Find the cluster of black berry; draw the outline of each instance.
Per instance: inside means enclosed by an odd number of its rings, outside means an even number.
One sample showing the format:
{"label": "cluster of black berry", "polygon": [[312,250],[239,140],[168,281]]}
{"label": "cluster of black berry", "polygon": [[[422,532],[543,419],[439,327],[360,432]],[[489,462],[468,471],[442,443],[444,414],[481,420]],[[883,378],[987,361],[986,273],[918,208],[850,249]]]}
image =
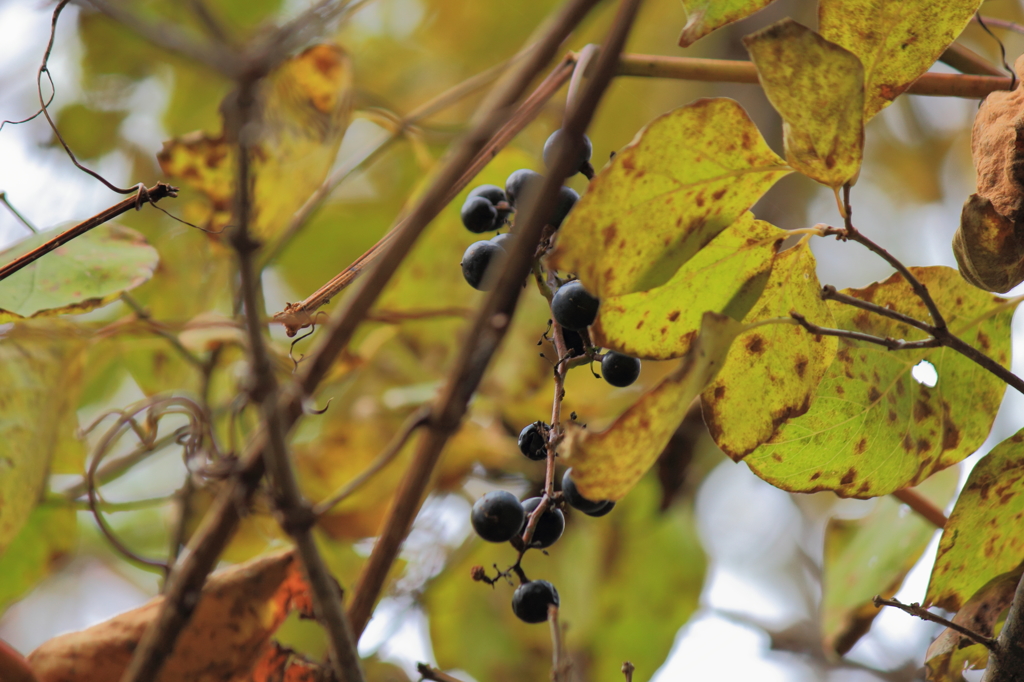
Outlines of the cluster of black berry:
{"label": "cluster of black berry", "polygon": [[[494,543],[511,542],[522,553],[531,548],[544,549],[554,544],[562,535],[565,525],[563,510],[567,505],[586,515],[599,517],[609,513],[615,505],[614,500],[591,501],[581,495],[572,479],[572,469],[567,469],[562,477],[560,493],[555,493],[537,519],[527,545],[529,519],[544,501],[544,497],[533,497],[521,502],[508,491],[495,491],[483,496],[474,504],[471,515],[472,526],[482,539]],[[612,351],[599,355],[589,344],[588,328],[595,322],[600,302],[576,280],[563,283],[552,275],[549,281],[555,290],[551,300],[551,312],[565,345],[566,355],[560,362],[580,357],[601,361],[602,373],[608,383],[620,387],[631,385],[640,375],[639,359]],[[502,228],[517,208],[522,209],[536,194],[543,177],[534,171],[521,169],[509,176],[504,190],[493,185],[480,186],[471,191],[461,213],[464,225],[475,234]],[[463,255],[462,268],[467,282],[476,289],[485,290],[493,285],[494,266],[506,255],[503,243],[516,237],[512,232],[472,244]],[[518,573],[521,584],[515,591],[512,603],[514,614],[525,622],[536,623],[547,620],[549,606],[559,604],[558,592],[548,581],[527,579],[517,564],[508,570]],[[518,444],[522,453],[532,461],[546,460],[553,445],[552,426],[539,421],[526,426],[519,435]],[[556,231],[578,199],[577,192],[562,186],[557,207],[547,224]],[[561,144],[562,131],[557,131],[547,139],[544,150],[544,161],[550,168],[556,148]],[[591,142],[585,137],[584,148],[576,171],[592,177],[593,171],[589,162],[592,151]],[[474,578],[493,584],[497,579],[489,579],[481,567],[474,569]]]}
{"label": "cluster of black berry", "polygon": [[[494,185],[484,185],[474,188],[469,194],[461,210],[461,218],[464,225],[469,231],[479,234],[502,229],[508,222],[511,215],[518,210],[523,211],[537,195],[544,177],[535,171],[527,169],[521,169],[514,172],[507,178],[504,189]],[[513,233],[504,233],[487,240],[479,241],[470,245],[464,253],[461,265],[465,279],[475,289],[486,291],[493,285],[493,275],[500,267],[494,267],[506,254],[505,247],[510,239],[514,238]],[[554,211],[547,221],[548,225],[557,230],[580,197],[573,189],[563,186],[560,190]],[[562,132],[557,130],[545,143],[544,156],[545,162],[549,164]],[[577,172],[590,168],[589,161],[592,147],[589,139],[585,138],[585,153]]]}

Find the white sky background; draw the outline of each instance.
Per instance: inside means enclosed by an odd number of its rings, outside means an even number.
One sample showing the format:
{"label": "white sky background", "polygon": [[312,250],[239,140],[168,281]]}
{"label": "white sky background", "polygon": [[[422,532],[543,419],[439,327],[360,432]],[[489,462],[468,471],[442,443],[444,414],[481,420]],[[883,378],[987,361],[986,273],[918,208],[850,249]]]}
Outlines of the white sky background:
{"label": "white sky background", "polygon": [[[828,675],[798,656],[771,652],[765,632],[751,622],[780,630],[808,616],[805,605],[815,603],[793,562],[799,550],[819,557],[824,529],[823,511],[833,503],[824,495],[795,497],[767,485],[749,473],[745,466],[724,462],[706,479],[697,499],[699,525],[712,562],[700,612],[680,632],[673,654],[655,678],[660,682],[681,679],[757,680],[761,682],[820,680],[852,682],[877,678],[854,670]],[[61,631],[81,628],[143,603],[156,587],[151,581],[117,573],[100,561],[82,557],[0,619],[0,636],[24,652]],[[119,199],[88,176],[74,171],[61,150],[41,147],[51,136],[42,120],[0,131],[0,189],[40,229],[91,215]],[[865,170],[854,192],[856,225],[910,265],[956,265],[949,243],[958,223],[962,201],[974,188],[973,169],[963,164],[963,155],[950,154],[942,173],[946,199],[942,204],[899,204]],[[0,118],[22,118],[35,110],[35,73],[50,23],[51,5],[38,2],[0,0]],[[360,646],[363,654],[376,650],[408,667],[432,656],[423,613],[401,600],[385,599]],[[920,657],[935,627],[887,610],[850,657],[860,663],[893,667]],[[823,281],[839,286],[861,286],[890,274],[888,267],[855,245],[816,239],[814,245]],[[50,68],[59,90],[55,106],[77,99],[79,45],[75,31],[75,6],[68,6],[60,24]],[[141,84],[139,99],[148,103],[140,113],[127,119],[124,126],[132,140],[156,152],[164,137],[157,118],[164,101],[159,82]],[[468,531],[465,505],[455,502],[429,507],[431,523],[416,526],[429,538],[422,546],[456,545]],[[939,129],[964,129],[973,117],[977,102],[942,98],[909,98],[920,114]],[[370,32],[409,32],[420,14],[416,0],[400,0],[403,11],[380,14],[372,4],[359,18]],[[1024,398],[1009,391],[983,453],[1024,425]],[[922,600],[935,547],[935,541],[898,596],[905,601]],[[840,223],[831,192],[823,190],[810,206],[808,222]],[[24,236],[25,230],[0,206],[0,247]],[[118,181],[129,182],[125,160],[113,152],[95,168]],[[375,132],[368,126],[353,126],[342,150],[356,151]],[[1014,372],[1024,373],[1021,319],[1014,323]],[[269,276],[268,304],[297,298]],[[899,130],[899,121],[892,107],[881,114]],[[134,399],[130,385],[124,399]],[[651,671],[638,671],[639,680]]]}

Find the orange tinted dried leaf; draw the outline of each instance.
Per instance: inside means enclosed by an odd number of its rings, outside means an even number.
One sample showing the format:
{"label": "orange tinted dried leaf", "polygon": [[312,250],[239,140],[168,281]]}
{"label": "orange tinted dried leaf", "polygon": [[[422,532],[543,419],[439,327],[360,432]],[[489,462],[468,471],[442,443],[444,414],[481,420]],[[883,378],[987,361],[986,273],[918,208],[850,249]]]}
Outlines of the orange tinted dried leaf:
{"label": "orange tinted dried leaf", "polygon": [[[310,598],[295,555],[291,550],[261,557],[218,573],[208,580],[190,623],[181,634],[157,681],[219,682],[244,678],[253,665],[255,658],[290,611],[297,609],[306,613],[311,613]],[[95,682],[120,679],[131,659],[135,647],[163,604],[163,597],[157,597],[143,606],[81,631],[58,636],[46,642],[27,657],[40,682]]]}
{"label": "orange tinted dried leaf", "polygon": [[[1024,177],[1020,169],[1024,139],[1024,118],[1021,113],[1024,108],[1024,89],[1019,85],[1013,92],[995,92],[986,97],[977,111],[972,132],[972,156],[977,173],[977,194],[989,200],[997,213],[1011,221],[1020,220],[1024,211]],[[1019,75],[1024,69],[1024,60],[1019,59],[1015,65]]]}

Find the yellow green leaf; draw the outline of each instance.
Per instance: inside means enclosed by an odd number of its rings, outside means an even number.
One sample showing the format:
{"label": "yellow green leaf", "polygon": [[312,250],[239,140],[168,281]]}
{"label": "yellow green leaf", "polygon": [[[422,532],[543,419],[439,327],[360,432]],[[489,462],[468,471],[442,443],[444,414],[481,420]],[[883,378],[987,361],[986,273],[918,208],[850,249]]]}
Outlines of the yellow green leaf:
{"label": "yellow green leaf", "polygon": [[[1001,627],[1024,570],[1024,564],[992,579],[967,600],[952,619],[953,622],[983,636],[992,637]],[[979,669],[987,667],[989,651],[986,647],[947,627],[930,645],[925,656],[925,668],[930,682],[960,682],[965,679],[962,672],[969,669]]]}
{"label": "yellow green leaf", "polygon": [[[83,343],[72,336],[65,325],[26,323],[16,326],[0,340],[0,384],[4,387],[0,395],[0,526],[0,555],[17,535],[41,498],[52,459],[64,459],[62,469],[67,469],[67,461],[73,457],[81,458],[81,446],[67,437],[77,429],[77,419],[74,412],[82,371],[81,362]],[[60,451],[73,448],[74,454]]]}
{"label": "yellow green leaf", "polygon": [[[261,114],[260,138],[253,151],[253,171],[255,175],[255,211],[253,232],[264,240],[280,232],[294,213],[321,184],[332,166],[351,116],[353,86],[350,59],[336,44],[320,44],[309,48],[284,64],[268,78],[261,96],[265,105]],[[233,145],[221,134],[193,133],[165,143],[158,157],[162,170],[172,178],[183,180],[206,196],[211,205],[210,224],[216,228],[229,224],[235,173]]]}
{"label": "yellow green leaf", "polygon": [[782,118],[787,162],[796,170],[829,187],[837,188],[856,179],[862,162],[864,113],[864,70],[859,57],[791,19],[785,19],[743,39],[758,72],[758,76],[767,97]]}
{"label": "yellow green leaf", "polygon": [[[56,118],[56,126],[65,142],[69,145],[79,159],[95,159],[115,149],[118,141],[118,131],[128,112],[121,110],[103,110],[95,109],[81,103],[73,103],[60,109]],[[50,146],[60,146],[55,136],[50,142]]]}
{"label": "yellow green leaf", "polygon": [[5,577],[0,583],[0,615],[12,603],[27,594],[35,585],[65,562],[77,543],[77,527],[76,512],[69,506],[42,505],[35,508],[20,531],[0,557],[0,574]]}
{"label": "yellow green leaf", "polygon": [[[133,289],[151,278],[159,260],[156,250],[136,231],[113,224],[104,224],[56,249],[0,282],[0,324],[25,318],[84,313],[110,303],[124,291]],[[0,253],[0,262],[8,262],[49,240],[66,227],[33,236]]]}
{"label": "yellow green leaf", "polygon": [[843,47],[859,57],[864,67],[865,97],[865,122],[887,106],[919,77],[926,72],[948,46],[953,43],[982,4],[982,0],[902,0],[898,2],[887,0],[822,0],[819,4],[819,31],[824,38]]}
{"label": "yellow green leaf", "polygon": [[758,198],[791,169],[770,149],[742,107],[732,99],[703,99],[655,119],[597,175],[562,226],[554,252],[549,259],[554,268],[577,274],[589,291],[602,298],[648,290],[668,282],[679,268],[747,210]]}
{"label": "yellow green leaf", "polygon": [[[773,324],[757,327],[740,335],[731,347],[723,368],[702,394],[702,408],[704,419],[719,448],[735,459],[741,458],[769,439],[787,421],[806,413],[812,403],[819,384],[834,359],[838,343],[835,337],[811,335],[798,325]],[[816,324],[826,327],[834,326],[831,310],[821,298],[815,259],[808,243],[803,241],[796,246],[777,255],[767,284],[756,306],[743,321],[748,324],[776,318],[787,318],[792,310],[799,311]]]}
{"label": "yellow green leaf", "polygon": [[763,221],[757,221],[749,211],[723,231],[678,270],[666,284],[650,290],[603,298],[599,307],[598,317],[591,331],[595,343],[636,357],[659,360],[678,358],[685,354],[699,331],[703,314],[708,311],[725,314],[735,319],[742,319],[759,298],[771,271],[773,258],[786,237],[786,232]]}
{"label": "yellow green leaf", "polygon": [[[841,337],[836,358],[819,386],[817,398],[807,413],[786,423],[770,440],[743,459],[757,475],[776,486],[795,493],[831,490],[845,497],[873,497],[918,484],[935,472],[957,463],[975,451],[986,438],[1007,385],[976,364],[948,348],[911,349],[894,352],[875,344]],[[950,267],[927,267],[910,269],[925,284],[954,332],[1004,366],[1009,364],[1011,308],[1001,299],[971,287]],[[906,324],[847,305],[830,303],[837,328],[910,341],[926,338],[925,333]],[[882,282],[844,293],[918,319],[929,319],[925,306],[899,274]],[[933,387],[915,380],[911,370],[924,359],[933,366],[939,379]]]}
{"label": "yellow green leaf", "polygon": [[691,402],[719,370],[732,342],[743,329],[743,325],[724,315],[704,313],[700,334],[685,357],[680,362],[678,368],[642,397],[604,431],[598,432],[571,426],[567,433],[569,463],[574,469],[574,480],[581,493],[589,499],[621,500],[656,461],[683,418]]}
{"label": "yellow green leaf", "polygon": [[[907,574],[924,552],[936,531],[935,526],[917,514],[911,513],[893,496],[884,496],[875,502],[876,506],[865,518],[854,520],[832,519],[826,528],[822,602],[821,607],[822,631],[825,648],[842,656],[865,634],[880,611],[871,601],[876,594],[889,599],[897,592]],[[944,508],[955,492],[959,477],[958,468],[949,468],[933,476],[915,490],[940,508]]]}
{"label": "yellow green leaf", "polygon": [[772,2],[772,0],[683,0],[683,6],[687,19],[679,39],[680,46],[688,47],[702,37],[723,26],[741,19],[760,10]]}
{"label": "yellow green leaf", "polygon": [[958,611],[964,603],[990,580],[1017,567],[1024,556],[1024,429],[998,445],[975,466],[950,515],[941,539],[928,590],[926,602],[950,611]]}
{"label": "yellow green leaf", "polygon": [[971,194],[963,206],[960,225],[953,238],[953,250],[962,275],[972,284],[986,290],[1004,293],[1024,281],[1024,243],[1018,233],[1014,222],[999,214],[989,200],[977,194]]}

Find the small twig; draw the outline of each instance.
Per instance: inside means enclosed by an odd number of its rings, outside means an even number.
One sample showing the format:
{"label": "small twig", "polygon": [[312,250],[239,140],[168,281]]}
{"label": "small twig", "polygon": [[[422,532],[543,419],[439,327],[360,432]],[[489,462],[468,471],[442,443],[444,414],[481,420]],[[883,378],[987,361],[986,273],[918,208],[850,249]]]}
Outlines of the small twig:
{"label": "small twig", "polygon": [[971,20],[979,24],[983,21],[987,25],[1005,29],[1018,33],[1024,34],[1024,25],[998,18],[987,16],[982,16],[976,13]]}
{"label": "small twig", "polygon": [[940,61],[965,74],[982,75],[1002,77],[1004,73],[1000,68],[990,62],[979,54],[959,43],[952,43],[940,57]]}
{"label": "small twig", "polygon": [[864,246],[887,262],[902,275],[927,308],[932,319],[934,329],[941,329],[946,327],[946,323],[935,302],[928,291],[926,286],[918,280],[902,262],[883,248],[858,231],[852,224],[852,209],[850,201],[851,186],[847,183],[843,188],[843,197],[845,212],[845,239],[856,241]]}
{"label": "small twig", "polygon": [[995,648],[981,682],[1022,682],[1024,678],[1024,576],[1019,582],[1002,628],[995,642]]}
{"label": "small twig", "polygon": [[350,175],[364,166],[375,161],[410,128],[420,121],[454,104],[492,82],[510,66],[522,58],[526,51],[522,51],[514,57],[469,78],[428,101],[397,122],[393,131],[382,140],[368,147],[330,174],[321,185],[292,217],[280,236],[261,260],[261,267],[275,260],[296,237],[335,189]]}
{"label": "small twig", "polygon": [[833,285],[825,285],[821,292],[821,298],[825,300],[831,300],[874,313],[930,333],[934,326],[907,315],[880,305],[838,292]]}
{"label": "small twig", "polygon": [[[539,114],[545,104],[572,74],[572,62],[564,59],[520,106],[515,113],[472,158],[464,170],[445,190],[435,215],[472,181],[494,156]],[[399,219],[385,235],[341,272],[300,303],[289,304],[285,310],[274,315],[274,320],[283,323],[290,336],[309,324],[311,313],[324,305],[353,282],[381,257],[400,233],[409,229],[416,215],[411,212]]]}
{"label": "small twig", "polygon": [[[623,54],[616,75],[713,82],[725,82],[758,85],[759,81],[754,63],[747,61],[694,58],[639,54]],[[995,91],[1011,90],[1013,86],[1011,78],[979,75],[930,73],[923,74],[904,93],[918,95],[959,97],[973,99],[981,99]]]}
{"label": "small twig", "polygon": [[255,139],[246,135],[247,127],[257,118],[256,80],[241,82],[236,100],[237,117],[225,117],[238,122],[233,137],[237,142],[235,209],[236,226],[229,239],[237,255],[253,385],[250,392],[261,410],[267,441],[263,456],[283,530],[293,538],[311,591],[315,616],[327,632],[331,666],[336,678],[348,682],[362,682],[364,677],[352,632],[343,609],[341,591],[326,565],[312,536],[315,519],[308,504],[303,498],[288,454],[286,425],[278,408],[279,390],[270,356],[265,344],[261,280],[253,255],[259,247],[249,232],[255,203],[252,196],[255,174],[251,164]]}
{"label": "small twig", "polygon": [[880,337],[856,331],[826,328],[809,322],[804,315],[793,311],[790,316],[811,334],[853,339],[883,346],[891,350],[902,350],[941,347],[941,342],[937,339],[931,338],[921,341],[908,342],[887,337]]}
{"label": "small twig", "polygon": [[[132,197],[124,200],[63,232],[47,242],[15,259],[0,268],[0,282],[45,255],[94,228],[109,221],[126,212],[139,206],[137,197]],[[177,196],[178,189],[164,183],[159,183],[141,193],[149,203],[153,203],[165,197],[173,198]]]}
{"label": "small twig", "polygon": [[982,645],[991,650],[995,650],[996,640],[977,633],[961,625],[930,612],[918,603],[904,604],[895,599],[885,599],[877,595],[872,600],[877,609],[886,606],[893,607],[924,620],[940,624],[961,634],[975,642]]}
{"label": "small twig", "polygon": [[313,509],[314,516],[321,516],[352,494],[397,457],[413,432],[429,420],[430,412],[429,407],[422,407],[409,416],[381,454],[361,473],[327,499],[317,504]]}
{"label": "small twig", "polygon": [[217,41],[197,42],[176,26],[163,22],[158,25],[144,20],[133,14],[126,8],[126,4],[109,0],[75,0],[75,4],[94,9],[123,25],[133,33],[143,38],[146,42],[207,67],[229,78],[235,78],[241,75],[244,67],[242,57],[225,48]]}
{"label": "small twig", "polygon": [[[169,445],[176,443],[187,432],[189,427],[184,426],[179,428],[170,434],[150,443],[143,442],[133,451],[116,459],[106,462],[95,472],[94,479],[99,486],[114,480],[135,465]],[[82,480],[60,493],[67,499],[77,499],[88,493],[89,485],[87,480],[84,476]]]}
{"label": "small twig", "polygon": [[183,345],[177,335],[170,332],[152,318],[151,314],[128,292],[122,292],[120,298],[135,314],[138,319],[146,322],[153,333],[168,341],[180,356],[202,372],[206,367],[206,363]]}
{"label": "small twig", "polygon": [[939,529],[944,528],[947,522],[947,518],[942,511],[923,495],[912,488],[906,488],[892,493],[892,495],[905,504],[907,504],[910,508]]}
{"label": "small twig", "polygon": [[565,658],[563,649],[561,628],[558,617],[559,611],[558,606],[551,604],[548,607],[548,618],[552,641],[552,665],[551,678],[552,682],[564,682],[567,678],[571,662]]}
{"label": "small twig", "polygon": [[423,680],[430,680],[436,682],[462,682],[462,681],[438,669],[432,667],[425,663],[417,663],[417,671]]}
{"label": "small twig", "polygon": [[34,234],[38,234],[39,230],[34,226],[12,205],[7,197],[6,192],[0,190],[0,200],[19,222]]}
{"label": "small twig", "polygon": [[625,661],[622,665],[621,670],[625,677],[625,682],[632,682],[633,674],[635,670],[635,666],[629,661]]}

